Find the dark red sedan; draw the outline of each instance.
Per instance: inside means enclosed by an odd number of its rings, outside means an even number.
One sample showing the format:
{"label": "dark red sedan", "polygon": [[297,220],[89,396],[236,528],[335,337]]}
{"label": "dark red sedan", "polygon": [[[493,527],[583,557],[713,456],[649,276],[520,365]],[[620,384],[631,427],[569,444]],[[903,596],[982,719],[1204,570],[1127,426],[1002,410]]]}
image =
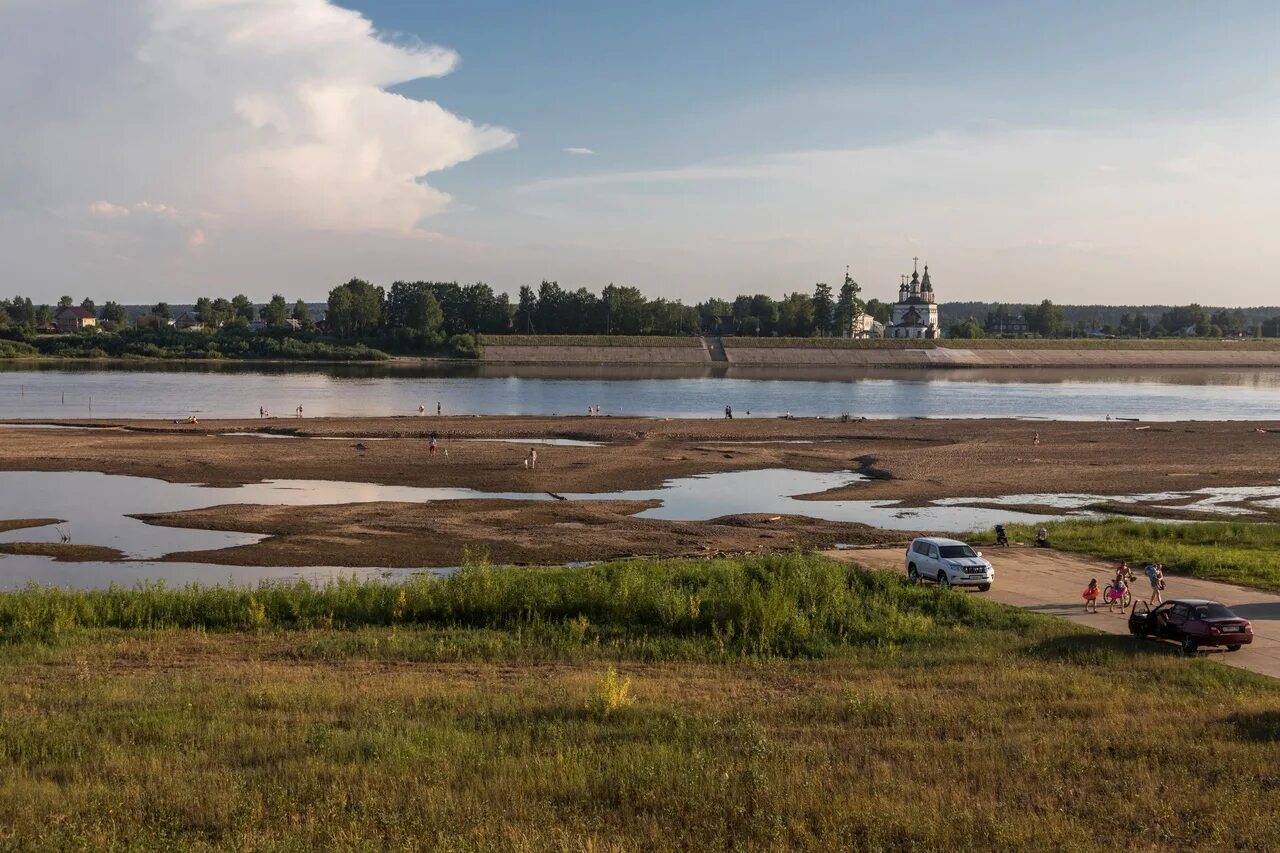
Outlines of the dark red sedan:
{"label": "dark red sedan", "polygon": [[1223,604],[1207,600],[1179,599],[1162,603],[1152,610],[1145,601],[1135,605],[1129,619],[1129,631],[1136,637],[1150,637],[1179,641],[1184,652],[1191,653],[1201,646],[1225,646],[1228,651],[1235,651],[1254,640],[1252,627],[1248,620],[1237,616]]}

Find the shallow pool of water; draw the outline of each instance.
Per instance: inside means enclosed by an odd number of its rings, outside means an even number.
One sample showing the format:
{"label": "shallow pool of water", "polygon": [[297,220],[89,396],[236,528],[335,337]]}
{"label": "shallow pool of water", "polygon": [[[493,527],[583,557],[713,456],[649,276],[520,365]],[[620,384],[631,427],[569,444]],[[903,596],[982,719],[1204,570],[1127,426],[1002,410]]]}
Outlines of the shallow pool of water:
{"label": "shallow pool of water", "polygon": [[[188,510],[226,504],[309,505],[373,502],[414,502],[475,499],[552,500],[547,492],[484,492],[461,488],[430,488],[327,481],[281,480],[221,488],[91,472],[0,472],[0,519],[60,517],[64,523],[0,533],[0,542],[63,542],[108,546],[120,550],[129,558],[121,563],[57,564],[44,557],[0,555],[0,585],[11,586],[33,581],[59,584],[69,577],[79,586],[88,576],[105,583],[143,578],[187,581],[201,574],[205,579],[295,577],[302,569],[270,570],[214,565],[199,570],[186,563],[170,572],[169,563],[153,562],[165,554],[250,544],[264,538],[255,534],[185,529],[146,524],[128,515]],[[695,521],[744,513],[789,514],[903,530],[962,530],[1004,522],[1034,523],[1051,517],[987,508],[940,505],[907,509],[891,501],[816,501],[799,497],[863,481],[865,477],[851,472],[819,473],[780,469],[765,469],[678,478],[655,489],[563,495],[568,500],[654,500],[661,505],[641,512],[640,517]],[[308,570],[328,576],[343,570],[320,567]]]}

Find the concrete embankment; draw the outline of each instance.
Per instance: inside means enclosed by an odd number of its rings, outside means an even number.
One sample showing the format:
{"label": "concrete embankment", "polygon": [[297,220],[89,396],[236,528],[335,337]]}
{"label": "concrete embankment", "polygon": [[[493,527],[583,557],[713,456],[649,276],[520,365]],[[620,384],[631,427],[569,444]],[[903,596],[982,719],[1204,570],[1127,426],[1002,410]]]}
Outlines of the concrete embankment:
{"label": "concrete embankment", "polygon": [[730,338],[724,340],[723,361],[705,344],[671,346],[516,345],[486,344],[483,358],[485,362],[523,364],[636,365],[777,367],[918,368],[1001,368],[1050,367],[1055,368],[1164,367],[1216,368],[1280,367],[1280,349],[1223,346],[1220,350],[1172,346],[1165,348],[1053,347],[963,348],[949,345],[917,348],[888,347],[796,346],[735,346]]}

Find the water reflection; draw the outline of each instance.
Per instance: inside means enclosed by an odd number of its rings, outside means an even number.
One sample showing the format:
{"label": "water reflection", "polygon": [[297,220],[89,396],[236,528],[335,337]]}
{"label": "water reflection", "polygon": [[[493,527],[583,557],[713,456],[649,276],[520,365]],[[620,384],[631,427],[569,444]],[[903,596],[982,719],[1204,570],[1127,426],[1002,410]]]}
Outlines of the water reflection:
{"label": "water reflection", "polygon": [[259,407],[288,414],[301,404],[310,416],[414,415],[421,404],[431,413],[439,402],[444,414],[579,414],[598,403],[603,414],[712,418],[730,404],[737,414],[773,417],[789,411],[799,415],[887,417],[1033,417],[1101,419],[1107,415],[1155,420],[1194,419],[1272,419],[1280,415],[1280,370],[1128,369],[855,370],[831,368],[796,369],[518,366],[449,364],[431,365],[416,363],[379,365],[107,365],[90,369],[62,364],[0,364],[0,418],[111,418],[256,417]]}

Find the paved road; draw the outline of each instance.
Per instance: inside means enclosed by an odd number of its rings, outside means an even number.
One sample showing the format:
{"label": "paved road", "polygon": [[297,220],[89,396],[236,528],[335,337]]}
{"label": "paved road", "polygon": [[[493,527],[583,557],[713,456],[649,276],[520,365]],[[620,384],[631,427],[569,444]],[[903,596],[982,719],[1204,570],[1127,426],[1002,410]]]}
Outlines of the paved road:
{"label": "paved road", "polygon": [[[985,549],[996,571],[996,583],[988,593],[972,592],[997,601],[1060,617],[1110,633],[1127,633],[1127,614],[1108,613],[1104,604],[1096,614],[1084,614],[1081,592],[1092,577],[1104,586],[1113,574],[1115,565],[1087,557],[1057,551],[1018,547]],[[1280,596],[1230,584],[1177,576],[1166,576],[1165,598],[1201,598],[1219,601],[1251,621],[1255,634],[1254,643],[1235,653],[1209,649],[1202,653],[1225,663],[1280,678]],[[828,552],[830,556],[872,568],[904,571],[903,548],[885,549],[853,549]],[[1141,574],[1134,586],[1139,599],[1150,589]]]}

